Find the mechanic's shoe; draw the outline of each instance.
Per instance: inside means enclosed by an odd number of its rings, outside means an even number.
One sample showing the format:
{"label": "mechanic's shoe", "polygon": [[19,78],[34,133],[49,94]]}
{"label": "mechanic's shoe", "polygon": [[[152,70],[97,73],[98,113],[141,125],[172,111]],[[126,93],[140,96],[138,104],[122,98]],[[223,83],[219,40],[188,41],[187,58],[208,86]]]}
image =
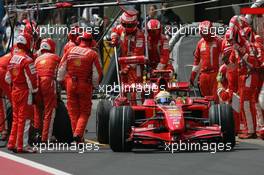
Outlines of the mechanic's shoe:
{"label": "mechanic's shoe", "polygon": [[78,143],[84,142],[84,138],[79,136],[73,136],[73,140]]}
{"label": "mechanic's shoe", "polygon": [[7,148],[8,150],[13,152],[17,152],[16,147],[11,145],[8,145]]}
{"label": "mechanic's shoe", "polygon": [[250,134],[246,133],[248,134],[239,134],[239,138],[242,139],[256,139],[257,137],[256,133]]}
{"label": "mechanic's shoe", "polygon": [[58,143],[58,142],[55,136],[53,136],[48,140],[42,140],[42,143],[48,144],[49,143]]}
{"label": "mechanic's shoe", "polygon": [[[79,148],[82,149],[82,146],[84,146],[80,143],[84,143],[84,138],[79,136],[73,136],[74,143],[75,141],[77,143]],[[80,145],[79,146],[79,144],[80,144]]]}
{"label": "mechanic's shoe", "polygon": [[54,143],[58,143],[58,141],[55,136],[52,136],[49,140],[49,142]]}
{"label": "mechanic's shoe", "polygon": [[41,143],[41,137],[42,139],[41,135],[41,131],[38,129],[34,129],[36,130],[35,133],[35,137],[33,138],[33,142],[36,143]]}
{"label": "mechanic's shoe", "polygon": [[40,144],[41,142],[41,133],[40,129],[34,128],[32,130],[33,135],[32,133],[30,137],[29,136],[29,141],[28,142],[30,146],[37,145],[35,144]]}
{"label": "mechanic's shoe", "polygon": [[7,131],[3,131],[1,135],[1,139],[2,141],[6,141],[8,137],[8,135]]}
{"label": "mechanic's shoe", "polygon": [[37,151],[33,148],[29,146],[26,147],[22,148],[24,149],[17,149],[17,152],[15,153],[37,153]]}
{"label": "mechanic's shoe", "polygon": [[262,139],[263,141],[264,139],[264,127],[260,129],[257,131],[257,134],[258,138]]}
{"label": "mechanic's shoe", "polygon": [[249,139],[257,139],[258,137],[256,133],[252,133],[254,134],[251,134]]}

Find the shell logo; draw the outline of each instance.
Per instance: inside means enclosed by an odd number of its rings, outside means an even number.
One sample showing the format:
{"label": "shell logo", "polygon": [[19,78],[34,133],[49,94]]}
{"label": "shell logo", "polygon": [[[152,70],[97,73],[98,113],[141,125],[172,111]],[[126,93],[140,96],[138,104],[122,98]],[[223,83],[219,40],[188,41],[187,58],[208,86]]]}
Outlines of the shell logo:
{"label": "shell logo", "polygon": [[171,109],[169,110],[168,111],[168,115],[171,117],[176,117],[181,116],[181,111],[180,111],[176,109]]}
{"label": "shell logo", "polygon": [[79,67],[80,65],[81,67],[81,59],[75,59],[74,61],[74,65]]}
{"label": "shell logo", "polygon": [[13,69],[12,71],[12,75],[15,76],[19,75],[18,74],[18,70],[17,69]]}
{"label": "shell logo", "polygon": [[203,42],[201,46],[201,51],[205,51],[206,49],[206,44]]}
{"label": "shell logo", "polygon": [[41,59],[40,64],[44,65],[42,64],[46,64],[46,60],[42,60]]}

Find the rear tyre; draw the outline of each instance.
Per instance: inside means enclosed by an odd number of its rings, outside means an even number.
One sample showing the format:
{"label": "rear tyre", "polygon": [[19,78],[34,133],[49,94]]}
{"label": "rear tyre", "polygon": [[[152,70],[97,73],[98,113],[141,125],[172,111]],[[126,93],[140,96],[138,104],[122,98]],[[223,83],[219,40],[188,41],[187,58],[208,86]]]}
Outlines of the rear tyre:
{"label": "rear tyre", "polygon": [[233,148],[234,147],[236,143],[235,136],[235,125],[234,120],[232,107],[230,105],[226,104],[218,104],[216,105],[212,105],[209,110],[209,121],[211,125],[216,124],[220,125],[221,126],[221,130],[223,134],[223,142],[226,146],[226,150],[229,147]]}
{"label": "rear tyre", "polygon": [[8,136],[10,134],[12,126],[13,113],[12,108],[13,107],[9,106],[6,111],[7,123],[8,127],[7,125],[8,129],[7,130],[8,132]]}
{"label": "rear tyre", "polygon": [[128,152],[132,150],[133,146],[133,141],[127,141],[130,136],[132,129],[133,124],[134,126],[134,113],[133,109],[129,106],[121,106],[119,107],[113,107],[110,112],[109,129],[109,140],[110,148],[115,152]]}
{"label": "rear tyre", "polygon": [[109,117],[112,106],[111,102],[108,100],[100,100],[97,106],[96,117],[96,133],[98,142],[102,144],[108,144],[109,142]]}
{"label": "rear tyre", "polygon": [[58,142],[65,143],[69,143],[73,142],[73,135],[72,131],[71,122],[66,108],[63,102],[64,101],[59,100],[58,103],[56,110],[56,114],[54,119],[53,130],[53,134],[56,138]]}

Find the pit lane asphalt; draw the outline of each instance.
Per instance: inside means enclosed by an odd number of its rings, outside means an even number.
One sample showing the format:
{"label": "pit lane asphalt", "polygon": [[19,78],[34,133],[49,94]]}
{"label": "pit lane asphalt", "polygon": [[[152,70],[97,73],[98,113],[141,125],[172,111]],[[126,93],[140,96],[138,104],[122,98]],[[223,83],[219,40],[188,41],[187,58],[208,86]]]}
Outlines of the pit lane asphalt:
{"label": "pit lane asphalt", "polygon": [[[159,151],[155,150],[135,150],[129,153],[115,153],[107,146],[100,146],[100,151],[86,152],[82,154],[74,152],[64,152],[60,151],[35,154],[16,154],[16,155],[36,162],[54,168],[73,174],[80,175],[88,174],[89,175],[104,175],[108,174],[115,175],[134,175],[138,174],[151,175],[176,175],[180,174],[205,175],[239,175],[262,174],[263,170],[264,148],[264,141],[260,140],[247,140],[239,143],[232,152],[218,152],[214,154],[207,152],[183,152],[171,154],[170,152]],[[188,64],[192,64],[193,59],[192,50],[194,50],[195,44],[194,44],[197,39],[187,38],[183,43],[181,56],[183,61],[180,65],[180,72],[184,72],[184,65]],[[94,101],[92,113],[87,127],[89,131],[86,135],[87,139],[95,139],[95,114],[97,101]],[[184,80],[188,77],[190,72],[188,72],[186,78],[184,75],[181,80]],[[4,151],[10,153],[5,148],[1,148],[0,151]],[[0,175],[1,173],[1,161],[0,163]]]}
{"label": "pit lane asphalt", "polygon": [[[220,175],[224,174],[233,175],[241,174],[239,175],[258,174],[263,171],[264,145],[264,141],[260,140],[248,140],[239,143],[232,152],[218,152],[214,154],[207,152],[181,152],[172,154],[168,152],[153,150],[135,150],[129,153],[115,153],[107,146],[100,146],[99,151],[95,151],[82,153],[57,151],[48,152],[40,154],[16,154],[16,155],[35,162],[73,174],[80,175],[84,174],[95,175],[101,175],[110,174],[115,175],[124,174],[128,175],[141,174],[147,175],[162,174],[186,174],[209,175]],[[92,113],[87,129],[89,130],[85,138],[91,139],[95,139],[95,107],[98,101],[94,101]],[[1,148],[0,150],[11,153],[4,148]]]}

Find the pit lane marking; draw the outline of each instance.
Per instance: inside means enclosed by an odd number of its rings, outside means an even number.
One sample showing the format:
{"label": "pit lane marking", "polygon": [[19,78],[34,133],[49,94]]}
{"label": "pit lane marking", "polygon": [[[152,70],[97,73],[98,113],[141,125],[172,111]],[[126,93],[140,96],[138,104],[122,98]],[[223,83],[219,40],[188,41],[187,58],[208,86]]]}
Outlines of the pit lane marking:
{"label": "pit lane marking", "polygon": [[[38,163],[33,161],[20,157],[14,155],[1,151],[0,152],[0,157],[2,157],[13,161],[27,166],[30,167],[40,170],[44,172],[56,175],[73,175],[71,174],[57,169]],[[19,169],[16,169],[12,171],[14,171],[19,172]],[[4,162],[1,162],[2,165],[4,165]],[[13,170],[9,170],[11,171]]]}
{"label": "pit lane marking", "polygon": [[85,142],[88,143],[96,144],[101,147],[106,148],[104,147],[109,147],[109,145],[107,144],[101,144],[97,141],[95,140],[97,139],[85,139]]}

